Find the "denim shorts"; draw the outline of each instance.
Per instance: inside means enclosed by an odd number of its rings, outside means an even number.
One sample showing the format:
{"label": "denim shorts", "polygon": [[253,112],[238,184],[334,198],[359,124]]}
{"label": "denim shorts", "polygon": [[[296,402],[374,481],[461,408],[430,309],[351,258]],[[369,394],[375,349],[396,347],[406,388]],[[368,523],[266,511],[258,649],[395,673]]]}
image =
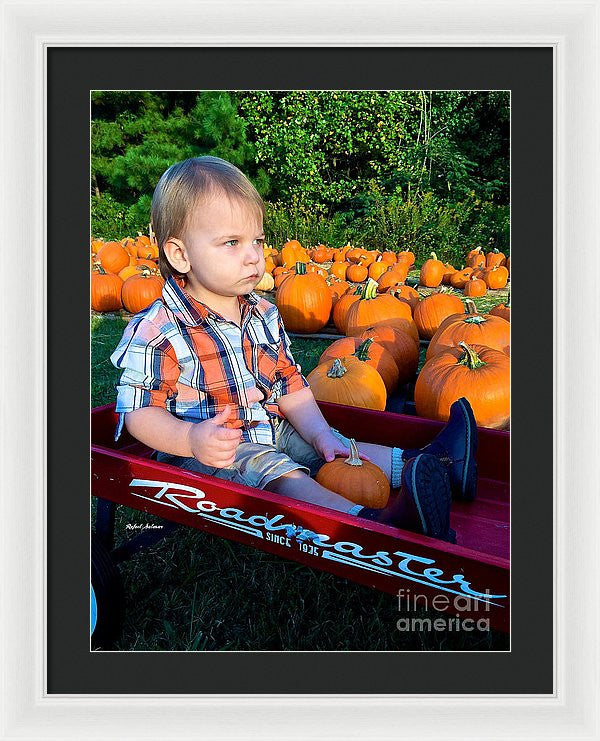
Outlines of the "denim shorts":
{"label": "denim shorts", "polygon": [[[314,477],[325,462],[309,443],[305,441],[292,425],[283,418],[273,419],[275,434],[275,445],[269,445],[253,443],[240,443],[237,448],[235,461],[229,468],[208,467],[193,457],[189,458],[176,456],[160,452],[155,456],[158,462],[174,465],[185,470],[193,471],[257,488],[262,489],[271,481],[293,470],[300,470]],[[332,427],[331,432],[345,445],[349,448],[350,440]]]}

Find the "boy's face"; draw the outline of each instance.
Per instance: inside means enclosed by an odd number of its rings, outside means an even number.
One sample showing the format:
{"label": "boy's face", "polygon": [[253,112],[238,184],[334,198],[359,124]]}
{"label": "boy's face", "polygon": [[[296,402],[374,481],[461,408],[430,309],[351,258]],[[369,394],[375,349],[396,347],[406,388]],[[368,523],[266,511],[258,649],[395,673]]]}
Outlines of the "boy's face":
{"label": "boy's face", "polygon": [[235,297],[251,292],[260,281],[265,271],[265,262],[263,250],[264,238],[262,219],[254,215],[249,207],[234,201],[221,194],[213,197],[196,207],[190,219],[184,240],[171,240],[164,248],[169,260],[175,268],[186,275],[186,289],[197,299],[210,304],[210,300],[222,303],[224,297]]}

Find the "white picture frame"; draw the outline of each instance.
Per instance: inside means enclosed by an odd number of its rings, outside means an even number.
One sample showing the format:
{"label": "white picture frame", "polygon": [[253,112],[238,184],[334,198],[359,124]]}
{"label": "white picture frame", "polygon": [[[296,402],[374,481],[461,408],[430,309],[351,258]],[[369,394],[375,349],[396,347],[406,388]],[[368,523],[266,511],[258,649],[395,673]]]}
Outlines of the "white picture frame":
{"label": "white picture frame", "polygon": [[[4,268],[10,276],[2,292],[2,372],[0,489],[2,566],[1,632],[2,680],[1,738],[134,739],[237,738],[494,738],[600,739],[600,655],[597,625],[600,602],[600,573],[597,542],[600,502],[596,461],[600,447],[597,388],[599,307],[597,297],[599,215],[597,178],[600,171],[599,1],[571,0],[550,3],[504,0],[481,3],[451,0],[343,3],[333,0],[276,3],[233,1],[107,4],[106,2],[60,2],[2,2],[2,176],[0,183]],[[555,633],[555,692],[547,696],[363,695],[160,696],[48,695],[46,691],[46,537],[46,350],[45,63],[49,46],[215,46],[553,46],[555,69],[554,379]]]}

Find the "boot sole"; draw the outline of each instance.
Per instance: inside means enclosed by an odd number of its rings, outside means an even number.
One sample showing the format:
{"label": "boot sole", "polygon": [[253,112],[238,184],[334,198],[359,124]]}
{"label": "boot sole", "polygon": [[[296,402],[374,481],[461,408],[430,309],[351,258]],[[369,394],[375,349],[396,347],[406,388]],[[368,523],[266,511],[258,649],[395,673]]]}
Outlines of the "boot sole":
{"label": "boot sole", "polygon": [[410,491],[416,506],[421,522],[423,533],[428,536],[452,542],[456,542],[456,534],[449,526],[449,514],[452,498],[452,494],[448,477],[444,467],[434,455],[421,454],[408,463],[404,478],[406,488]]}

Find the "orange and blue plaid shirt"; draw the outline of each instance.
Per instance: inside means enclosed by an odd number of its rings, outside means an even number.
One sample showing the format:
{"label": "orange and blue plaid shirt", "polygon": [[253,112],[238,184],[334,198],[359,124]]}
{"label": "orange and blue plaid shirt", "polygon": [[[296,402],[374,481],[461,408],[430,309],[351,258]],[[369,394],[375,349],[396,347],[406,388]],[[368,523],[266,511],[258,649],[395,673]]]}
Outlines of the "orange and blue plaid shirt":
{"label": "orange and blue plaid shirt", "polygon": [[[116,412],[120,414],[115,439],[119,437],[122,430],[125,413],[147,406],[161,406],[180,419],[195,422],[206,420],[216,415],[228,404],[233,405],[235,418],[242,420],[242,441],[273,445],[274,441],[273,417],[282,417],[277,402],[277,398],[309,386],[291,353],[289,340],[277,307],[254,293],[238,297],[241,310],[241,327],[224,318],[204,304],[194,299],[170,276],[165,283],[161,298],[131,319],[118,346],[111,356],[112,364],[123,371],[117,386]],[[247,393],[256,386],[264,395],[264,400],[247,406]]]}

